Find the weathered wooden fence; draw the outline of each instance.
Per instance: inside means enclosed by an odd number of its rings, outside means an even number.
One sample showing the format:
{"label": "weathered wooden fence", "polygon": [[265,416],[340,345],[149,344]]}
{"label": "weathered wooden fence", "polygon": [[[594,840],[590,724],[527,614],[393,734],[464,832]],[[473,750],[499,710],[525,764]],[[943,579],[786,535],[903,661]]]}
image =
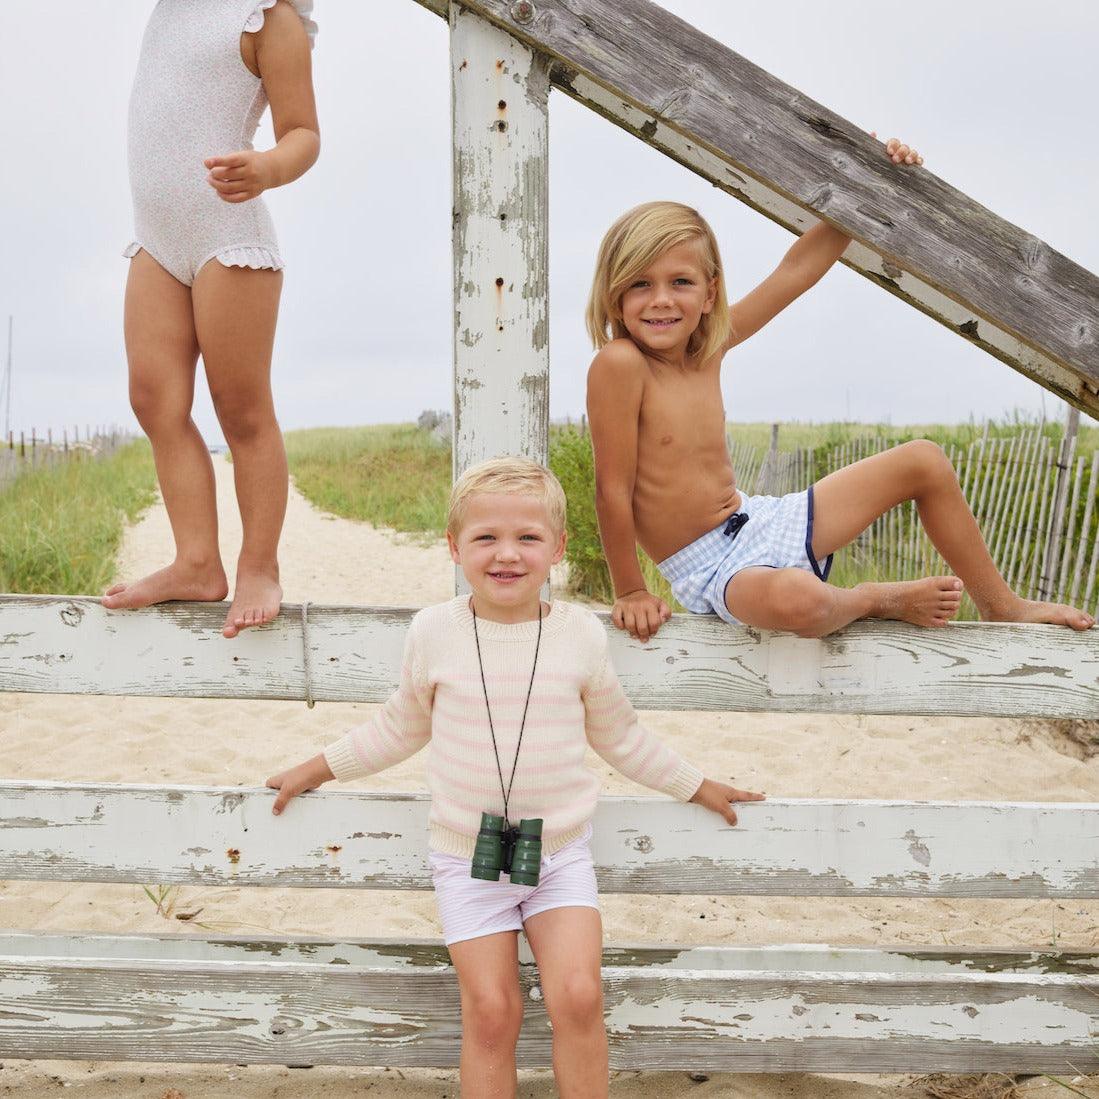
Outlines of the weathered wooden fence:
{"label": "weathered wooden fence", "polygon": [[[768,1071],[1099,1070],[1099,955],[1093,951],[687,946],[608,946],[604,958],[612,1062],[619,1067]],[[437,942],[11,933],[0,933],[0,1056],[448,1066],[457,1063],[459,1004],[446,952]],[[615,798],[600,803],[594,848],[601,889],[621,893],[902,897],[1099,898],[1099,805],[773,799],[744,809],[737,829],[726,828],[700,809],[660,799]],[[393,889],[428,888],[424,796],[328,792],[292,804],[290,827],[270,816],[271,790],[0,781],[0,878],[53,881]],[[884,622],[859,622],[838,638],[815,640],[731,628],[706,617],[678,616],[647,646],[612,632],[612,656],[630,698],[642,708],[1097,716],[1099,638],[1060,629],[973,624],[932,632]],[[93,599],[0,596],[0,691],[380,701],[395,687],[410,610],[312,607],[304,630],[300,608],[288,606],[272,626],[227,643],[220,635],[222,604],[173,605],[112,615]],[[549,1063],[549,1031],[529,956],[521,974],[528,1003],[519,1058],[525,1066]]]}
{"label": "weathered wooden fence", "polygon": [[[418,0],[450,21],[453,92],[455,469],[504,451],[545,459],[548,418],[546,159],[548,90],[558,87],[782,223],[801,231],[820,213],[859,240],[844,259],[878,283],[1085,409],[1099,408],[1099,279],[920,170],[895,189],[893,171],[867,136],[645,0]],[[1099,1070],[1099,957],[1094,952],[692,947],[608,947],[604,959],[613,1064],[623,1067],[875,1071],[899,1069]],[[457,1061],[460,1017],[455,980],[439,943],[26,934],[0,934],[0,1056],[453,1066]],[[772,801],[744,807],[742,826],[730,832],[691,806],[610,798],[599,807],[595,848],[602,888],[613,891],[895,896],[1099,897],[1099,805]],[[639,707],[1099,717],[1099,633],[979,624],[934,631],[867,622],[820,642],[729,627],[703,618],[675,618],[646,646],[614,634],[612,656]],[[0,790],[0,874],[31,880],[140,881],[407,888],[426,885],[423,799],[341,793],[310,796],[290,806],[297,827],[272,833],[270,791],[5,782]],[[93,600],[0,598],[0,690],[377,700],[392,688],[408,611],[335,608],[285,611],[273,625],[228,642],[219,635],[224,607],[190,604],[108,616]],[[519,1058],[526,1066],[549,1063],[549,1033],[528,958],[522,976],[529,999]]]}
{"label": "weathered wooden fence", "polygon": [[[1036,426],[993,438],[986,435],[963,447],[952,443],[945,448],[997,566],[1012,588],[1024,597],[1067,601],[1095,613],[1099,608],[1099,449],[1086,456],[1077,453],[1077,438],[1053,438]],[[803,489],[826,473],[888,449],[899,441],[883,436],[863,436],[835,446],[782,448],[780,439],[770,449],[736,441],[734,428],[730,435],[730,448],[739,483],[746,492],[776,495]],[[915,503],[910,502],[878,518],[847,551],[858,566],[883,579],[908,579],[948,570],[917,518]]]}
{"label": "weathered wooden fence", "polygon": [[116,426],[86,426],[82,435],[79,424],[57,430],[47,429],[42,433],[32,427],[30,432],[9,432],[7,439],[0,443],[0,487],[29,470],[51,467],[66,461],[108,456],[133,439],[133,435]]}

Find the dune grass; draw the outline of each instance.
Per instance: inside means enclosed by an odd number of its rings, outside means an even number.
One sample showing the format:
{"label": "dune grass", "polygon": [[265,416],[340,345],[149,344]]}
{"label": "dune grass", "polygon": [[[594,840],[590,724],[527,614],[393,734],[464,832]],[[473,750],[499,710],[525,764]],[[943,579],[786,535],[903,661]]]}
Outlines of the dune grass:
{"label": "dune grass", "polygon": [[289,432],[285,437],[289,468],[298,489],[313,505],[340,516],[408,532],[440,535],[445,528],[446,505],[451,481],[451,450],[410,424],[343,428],[319,428]]}
{"label": "dune grass", "polygon": [[98,594],[111,581],[116,555],[124,528],[156,499],[156,476],[149,444],[143,440],[125,446],[108,457],[74,457],[57,466],[29,471],[0,490],[0,591],[33,594]]}

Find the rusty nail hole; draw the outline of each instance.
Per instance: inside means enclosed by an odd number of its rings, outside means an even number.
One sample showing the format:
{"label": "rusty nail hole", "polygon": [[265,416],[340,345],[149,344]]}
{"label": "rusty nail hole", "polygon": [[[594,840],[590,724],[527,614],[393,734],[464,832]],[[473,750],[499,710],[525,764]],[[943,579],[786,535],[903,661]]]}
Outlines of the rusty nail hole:
{"label": "rusty nail hole", "polygon": [[504,326],[502,325],[498,325],[498,332],[503,332],[504,330]]}
{"label": "rusty nail hole", "polygon": [[501,110],[505,110],[507,106],[505,99],[500,99],[498,103],[498,108]]}
{"label": "rusty nail hole", "polygon": [[341,845],[332,844],[326,847],[326,851],[331,854],[338,854],[342,849]]}
{"label": "rusty nail hole", "polygon": [[501,213],[499,216],[500,221],[502,222],[506,221],[507,216],[506,213]]}
{"label": "rusty nail hole", "polygon": [[496,123],[496,127],[499,132],[505,132],[507,128],[507,121],[501,120]]}
{"label": "rusty nail hole", "polygon": [[227,849],[227,857],[232,864],[236,864],[239,863],[241,853],[239,849],[231,847]]}
{"label": "rusty nail hole", "polygon": [[498,277],[495,281],[496,287],[503,287],[504,283],[504,279],[502,277]]}

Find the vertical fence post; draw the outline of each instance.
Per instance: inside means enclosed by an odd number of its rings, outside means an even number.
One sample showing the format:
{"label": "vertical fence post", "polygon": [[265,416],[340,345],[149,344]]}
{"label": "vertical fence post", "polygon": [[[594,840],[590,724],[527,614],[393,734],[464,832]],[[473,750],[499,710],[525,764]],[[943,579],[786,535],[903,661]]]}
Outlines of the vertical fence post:
{"label": "vertical fence post", "polygon": [[1046,601],[1052,598],[1057,586],[1060,545],[1069,485],[1073,464],[1079,424],[1079,411],[1069,405],[1065,431],[1058,458],[1053,501],[1039,584],[1038,598]]}
{"label": "vertical fence post", "polygon": [[490,456],[511,453],[546,461],[548,439],[548,234],[547,230],[548,72],[544,61],[516,39],[453,2],[450,6],[452,83],[454,319],[454,474]]}

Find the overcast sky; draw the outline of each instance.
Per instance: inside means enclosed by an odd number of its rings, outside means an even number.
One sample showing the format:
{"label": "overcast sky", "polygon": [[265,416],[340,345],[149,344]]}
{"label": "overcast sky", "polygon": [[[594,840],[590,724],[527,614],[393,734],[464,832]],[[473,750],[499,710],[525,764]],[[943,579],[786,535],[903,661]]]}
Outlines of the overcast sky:
{"label": "overcast sky", "polygon": [[[324,148],[318,165],[298,183],[268,196],[288,265],[274,364],[275,397],[283,427],[397,421],[450,403],[449,69],[446,24],[411,0],[317,0],[318,39],[314,62]],[[1099,270],[1099,222],[1093,207],[1099,170],[1092,78],[1099,8],[1092,0],[989,0],[884,4],[879,0],[750,4],[732,0],[665,0],[664,6],[855,123],[917,144],[932,171],[1091,270]],[[132,421],[127,402],[120,315],[131,221],[125,154],[126,101],[151,0],[0,0],[0,323],[15,314],[14,427]],[[726,360],[724,391],[731,420],[957,421],[1027,411],[1061,417],[1062,402],[853,273],[838,266],[808,295]],[[697,205],[713,224],[722,245],[732,297],[740,296],[769,272],[793,239],[788,233],[568,99],[551,96],[551,414],[579,415],[590,352],[581,321],[598,239],[618,213],[641,201],[668,197]],[[209,440],[220,437],[204,390],[195,414]],[[271,141],[266,122],[256,145]]]}

